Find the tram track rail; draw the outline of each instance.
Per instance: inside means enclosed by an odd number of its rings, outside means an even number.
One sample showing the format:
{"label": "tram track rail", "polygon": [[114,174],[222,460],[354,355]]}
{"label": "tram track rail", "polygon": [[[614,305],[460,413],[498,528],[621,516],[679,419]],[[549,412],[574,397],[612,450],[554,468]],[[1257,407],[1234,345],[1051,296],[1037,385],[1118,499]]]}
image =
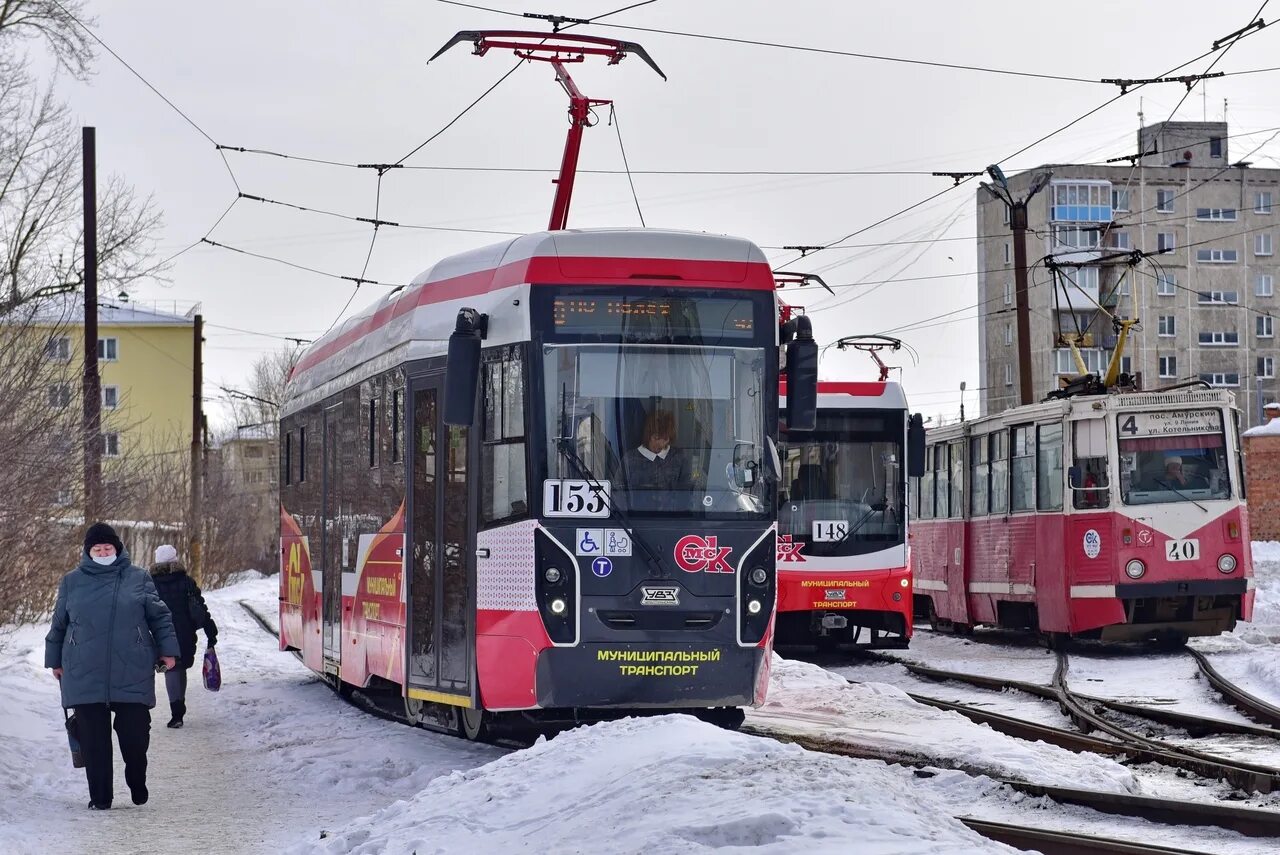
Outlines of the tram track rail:
{"label": "tram track rail", "polygon": [[1211,687],[1243,714],[1254,721],[1274,728],[1280,726],[1280,708],[1253,695],[1222,676],[1214,667],[1206,655],[1189,647],[1186,651],[1194,658],[1201,673]]}
{"label": "tram track rail", "polygon": [[[1049,799],[1060,804],[1087,807],[1105,814],[1126,816],[1169,825],[1218,827],[1256,838],[1280,837],[1280,813],[1226,805],[1171,800],[1051,786],[1004,778],[976,770],[960,770],[970,774],[985,774],[1003,785],[1033,797]],[[1036,827],[994,822],[966,816],[956,818],[987,838],[1012,845],[1033,847],[1046,855],[1092,855],[1096,853],[1131,853],[1135,855],[1204,855],[1198,851],[1148,845],[1104,837],[1048,830]],[[794,743],[811,750],[922,768],[932,764],[921,758],[884,757],[826,740],[747,725],[743,733]],[[1010,727],[1030,727],[1025,736],[1057,730],[1065,738],[1074,739],[1081,750],[1123,751],[1112,743],[1069,731],[1042,726],[968,707],[967,712],[984,716],[989,724],[994,718],[1007,719]],[[416,724],[387,710],[358,690],[344,694],[326,680],[339,696],[361,710],[382,719],[411,727]],[[237,602],[264,632],[278,639],[279,631],[246,600]],[[921,697],[921,701],[944,708],[958,708],[962,705]],[[299,651],[289,651],[301,662]]]}
{"label": "tram track rail", "polygon": [[[1245,735],[1280,740],[1280,729],[1205,717],[1075,692],[1076,697],[1091,704],[1104,707],[1118,713],[1148,720],[1187,731],[1192,737],[1218,734]],[[877,657],[881,660],[901,665],[912,674],[934,680],[959,682],[994,691],[1015,690],[1050,701],[1058,701],[1058,695],[1052,687],[1024,681],[951,671],[908,662],[891,657]]]}
{"label": "tram track rail", "polygon": [[1230,759],[1150,738],[1118,725],[1096,712],[1086,700],[1073,692],[1068,684],[1069,662],[1067,654],[1059,652],[1053,682],[1060,706],[1078,728],[1087,733],[1096,730],[1109,734],[1122,743],[1153,758],[1157,762],[1193,772],[1204,777],[1224,780],[1247,792],[1258,793],[1269,793],[1280,790],[1280,769]]}

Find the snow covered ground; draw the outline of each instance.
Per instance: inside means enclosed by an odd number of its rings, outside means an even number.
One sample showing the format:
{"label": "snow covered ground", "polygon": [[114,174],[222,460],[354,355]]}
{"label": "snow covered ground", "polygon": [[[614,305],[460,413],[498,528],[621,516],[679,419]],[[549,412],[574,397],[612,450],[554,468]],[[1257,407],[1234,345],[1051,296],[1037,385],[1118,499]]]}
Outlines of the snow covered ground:
{"label": "snow covered ground", "polygon": [[84,773],[71,767],[55,680],[43,667],[43,626],[18,627],[0,638],[0,852],[92,852],[100,855],[189,852],[233,853],[273,852],[302,840],[318,840],[322,829],[332,828],[415,793],[441,774],[473,768],[502,755],[503,751],[382,721],[345,704],[289,654],[279,653],[273,640],[235,603],[246,596],[274,610],[279,580],[260,578],[206,595],[220,630],[218,651],[225,681],[220,693],[204,691],[197,668],[191,671],[188,720],[183,730],[167,730],[168,711],[162,679],[157,680],[159,704],[153,713],[149,759],[150,804],[135,808],[130,802],[117,754],[114,810],[107,813],[90,812]]}
{"label": "snow covered ground", "polygon": [[[1274,848],[1219,831],[1148,826],[1015,794],[989,778],[936,768],[925,778],[907,767],[818,753],[758,736],[730,733],[681,715],[633,719],[577,729],[513,754],[376,719],[342,702],[265,633],[236,603],[248,599],[266,616],[275,615],[276,580],[254,577],[208,595],[219,626],[224,690],[207,694],[193,672],[188,725],[180,731],[166,730],[162,683],[152,731],[150,805],[130,806],[117,760],[115,810],[89,813],[83,774],[70,766],[54,680],[42,666],[44,626],[8,627],[0,636],[0,852],[87,851],[98,853],[244,852],[427,853],[514,851],[683,853],[709,851],[909,853],[1014,851],[973,834],[954,818],[963,815],[1185,845],[1205,851],[1268,852]],[[1041,783],[1153,794],[1146,781],[1109,759],[1012,739],[953,714],[917,705],[892,683],[908,684],[897,666],[883,666],[884,680],[855,685],[816,666],[778,659],[767,705],[747,717],[751,728],[844,742],[866,753],[918,757],[943,767],[974,768]],[[1053,658],[1037,648],[1011,648],[932,637],[912,657],[944,656],[949,667],[1047,681]],[[1237,633],[1229,649],[1260,651],[1260,636]],[[1276,603],[1260,594],[1260,615]],[[1266,589],[1280,594],[1280,572]],[[1272,618],[1280,632],[1280,607]]]}

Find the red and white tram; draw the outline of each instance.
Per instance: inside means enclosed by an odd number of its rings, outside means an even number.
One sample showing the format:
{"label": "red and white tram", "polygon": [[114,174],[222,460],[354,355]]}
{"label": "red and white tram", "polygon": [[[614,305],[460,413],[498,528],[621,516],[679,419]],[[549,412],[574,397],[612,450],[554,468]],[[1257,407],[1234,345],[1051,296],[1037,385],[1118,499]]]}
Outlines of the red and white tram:
{"label": "red and white tram", "polygon": [[783,435],[778,563],[778,644],[852,643],[875,647],[906,647],[913,631],[912,588],[908,556],[907,465],[913,436],[922,459],[924,432],[917,416],[913,423],[901,385],[882,380],[875,382],[819,382],[817,430]]}
{"label": "red and white tram", "polygon": [[[745,240],[694,233],[624,230],[542,232],[444,259],[410,285],[312,344],[292,374],[281,416],[281,647],[300,650],[307,665],[341,687],[380,687],[422,721],[479,738],[496,725],[569,720],[636,708],[684,709],[722,720],[741,720],[740,706],[762,703],[768,678],[776,592],[777,438],[780,328],[773,275],[761,250]],[[817,351],[806,323],[786,349],[792,384],[809,391],[793,402],[792,423],[814,418]],[[655,427],[670,443],[663,450],[647,446]],[[666,473],[655,484],[648,464]]]}
{"label": "red and white tram", "polygon": [[912,550],[916,614],[929,616],[936,626],[964,631],[980,624],[1037,630],[1055,637],[1077,636],[1117,641],[1184,639],[1189,636],[1218,634],[1251,617],[1254,594],[1237,409],[1230,393],[1203,388],[1069,397],[1011,409],[1003,413],[928,431],[925,474],[914,480]]}

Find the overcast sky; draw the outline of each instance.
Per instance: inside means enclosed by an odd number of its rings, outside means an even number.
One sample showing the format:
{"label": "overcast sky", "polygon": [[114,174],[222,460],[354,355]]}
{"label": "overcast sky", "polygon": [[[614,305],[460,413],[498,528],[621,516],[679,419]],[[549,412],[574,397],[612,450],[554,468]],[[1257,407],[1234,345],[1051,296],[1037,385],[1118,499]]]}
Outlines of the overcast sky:
{"label": "overcast sky", "polygon": [[[637,59],[577,66],[572,73],[587,96],[615,99],[631,170],[979,170],[996,161],[1011,172],[1045,162],[1093,161],[1133,152],[1140,105],[1149,123],[1166,119],[1185,90],[1177,83],[1146,87],[1014,159],[1008,155],[1114,96],[1115,86],[989,74],[751,46],[624,29],[627,25],[1092,79],[1153,77],[1199,55],[1253,17],[1260,0],[1113,2],[1085,6],[1036,2],[659,0],[579,31],[641,42],[670,79],[666,83]],[[394,162],[438,130],[514,65],[508,53],[476,57],[463,45],[429,66],[425,61],[459,29],[546,27],[542,24],[434,2],[282,2],[234,0],[208,5],[141,1],[91,4],[99,36],[219,143],[345,162]],[[788,298],[814,312],[818,339],[891,329],[976,305],[973,182],[847,241],[860,246],[817,253],[793,268],[821,272],[839,296],[813,290]],[[795,257],[780,246],[830,243],[944,189],[950,180],[926,176],[636,176],[635,187],[647,225],[735,234],[756,241],[777,264]],[[119,173],[156,200],[166,219],[159,252],[173,254],[205,235],[236,197],[236,187],[212,144],[102,50],[92,80],[59,84],[82,123],[97,126],[99,171]],[[184,309],[199,300],[207,323],[312,339],[329,327],[351,295],[351,284],[203,245],[175,260],[170,284],[136,288],[130,296]],[[525,64],[446,133],[408,160],[408,165],[557,168],[564,140],[566,99],[547,66]],[[521,233],[545,228],[552,195],[549,174],[404,170],[383,178],[380,216],[398,223]],[[241,199],[210,237],[215,241],[336,274],[360,275],[372,229],[360,223]],[[920,357],[898,356],[911,405],[929,415],[952,415],[959,405],[958,383],[968,380],[970,413],[977,409],[977,326],[972,308],[902,335]],[[374,215],[376,173],[228,152],[227,159],[244,193],[355,216]],[[1226,97],[1232,135],[1280,126],[1279,72],[1214,79],[1185,102],[1177,118],[1221,120]],[[369,262],[367,278],[403,284],[444,255],[500,240],[495,234],[383,228]],[[639,225],[625,175],[584,175],[578,179],[570,227]],[[210,396],[217,384],[238,385],[257,355],[283,341],[210,328],[205,373]],[[1215,70],[1237,71],[1275,66],[1280,33],[1268,29],[1235,45]],[[623,0],[491,1],[482,6],[587,18],[621,7]],[[618,170],[622,164],[615,130],[602,123],[585,134],[582,168]],[[871,378],[873,366],[863,355],[829,350],[822,362],[823,377]],[[384,295],[385,287],[362,287],[348,314]],[[1237,159],[1268,135],[1231,139],[1231,154]],[[1266,148],[1252,160],[1272,167]],[[1212,56],[1183,72],[1205,70]]]}

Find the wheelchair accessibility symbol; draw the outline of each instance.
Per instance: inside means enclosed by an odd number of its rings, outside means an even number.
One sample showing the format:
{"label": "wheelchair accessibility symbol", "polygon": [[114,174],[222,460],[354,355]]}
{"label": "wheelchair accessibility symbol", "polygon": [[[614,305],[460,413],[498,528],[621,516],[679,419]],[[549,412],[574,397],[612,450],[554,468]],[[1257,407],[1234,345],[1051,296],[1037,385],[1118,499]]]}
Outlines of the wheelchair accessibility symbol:
{"label": "wheelchair accessibility symbol", "polygon": [[591,567],[593,574],[598,577],[603,578],[609,576],[612,571],[612,563],[610,559],[606,557],[598,557],[592,561]]}
{"label": "wheelchair accessibility symbol", "polygon": [[603,553],[604,529],[581,529],[576,529],[575,554],[582,556],[597,556]]}

